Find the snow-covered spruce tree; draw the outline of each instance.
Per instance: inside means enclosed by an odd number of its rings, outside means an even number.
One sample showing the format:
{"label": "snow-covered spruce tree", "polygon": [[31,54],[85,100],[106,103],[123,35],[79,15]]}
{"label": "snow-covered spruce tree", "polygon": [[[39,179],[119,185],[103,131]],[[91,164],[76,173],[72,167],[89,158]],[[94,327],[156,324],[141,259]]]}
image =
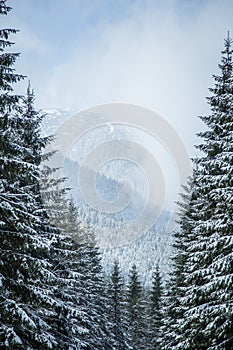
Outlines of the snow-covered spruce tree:
{"label": "snow-covered spruce tree", "polygon": [[159,349],[160,337],[160,332],[162,317],[161,307],[162,307],[161,303],[162,295],[162,282],[159,267],[160,266],[156,265],[156,268],[153,276],[152,285],[149,295],[149,299],[148,308],[149,306],[148,315],[148,320],[147,318],[148,328],[147,335],[148,339],[147,341],[149,350],[150,349],[154,349],[158,350]]}
{"label": "snow-covered spruce tree", "polygon": [[[86,312],[84,294],[80,269],[81,260],[80,255],[80,251],[72,239],[73,235],[78,235],[80,228],[77,223],[76,213],[72,203],[68,203],[62,190],[60,192],[57,187],[53,197],[60,200],[54,204],[50,213],[50,218],[51,222],[57,220],[56,225],[57,232],[56,237],[51,246],[51,251],[50,258],[53,265],[53,272],[58,282],[58,288],[54,288],[54,294],[58,303],[63,307],[58,310],[58,314],[47,320],[51,324],[60,349],[89,349],[89,342],[90,334],[89,330],[91,321]],[[55,215],[53,218],[51,214]]]}
{"label": "snow-covered spruce tree", "polygon": [[185,283],[185,269],[188,259],[188,248],[195,239],[193,232],[193,228],[195,227],[195,216],[194,203],[196,203],[197,198],[195,189],[197,185],[195,182],[196,175],[194,175],[193,179],[188,179],[188,185],[183,187],[184,191],[181,195],[181,201],[178,202],[179,206],[179,229],[174,233],[173,254],[171,259],[172,263],[172,271],[164,289],[164,294],[162,300],[162,317],[160,347],[165,350],[177,349],[182,337],[183,337],[184,332],[180,325],[184,316],[185,311],[185,307],[182,299],[184,295]]}
{"label": "snow-covered spruce tree", "polygon": [[[78,243],[77,248],[80,253],[80,266],[81,283],[83,288],[83,292],[85,296],[85,307],[84,311],[86,311],[90,320],[89,327],[90,335],[88,349],[93,350],[108,350],[112,349],[111,344],[111,332],[108,317],[108,297],[106,287],[106,283],[101,264],[101,259],[99,249],[96,245],[95,238],[93,238],[91,243],[91,237],[94,237],[94,234],[90,227],[83,227],[84,233],[88,242],[81,245]],[[79,239],[74,241],[79,243]],[[83,237],[83,232],[80,236]]]}
{"label": "snow-covered spruce tree", "polygon": [[[64,191],[59,189],[55,183],[55,190],[50,192],[54,201],[47,206],[51,222],[55,224],[59,232],[57,239],[53,244],[51,248],[51,256],[54,267],[53,271],[59,281],[59,292],[57,296],[65,305],[61,311],[58,319],[54,318],[51,322],[55,328],[56,336],[59,340],[59,344],[65,349],[86,349],[90,350],[99,349],[111,349],[110,344],[110,333],[108,329],[107,312],[107,297],[105,291],[105,286],[100,263],[100,259],[98,250],[95,246],[94,234],[89,227],[84,226],[79,220],[77,210],[72,199],[68,200]],[[77,331],[79,344],[74,342],[74,335],[71,334],[75,328]]]}
{"label": "snow-covered spruce tree", "polygon": [[[37,139],[38,133],[35,137],[35,154],[26,141],[26,134],[22,128],[21,108],[19,104],[20,97],[13,94],[13,84],[23,77],[14,73],[13,65],[18,54],[6,53],[5,48],[11,45],[8,36],[16,30],[0,30],[0,119],[0,244],[0,349],[45,349],[56,348],[56,341],[51,333],[51,329],[45,321],[45,317],[53,313],[53,301],[45,285],[51,277],[50,265],[44,257],[48,256],[49,243],[47,235],[42,236],[43,226],[40,213],[41,203],[37,195],[39,172],[39,164],[44,141]],[[0,1],[0,14],[7,14],[10,10],[5,1]],[[32,119],[32,125],[36,121]]]}
{"label": "snow-covered spruce tree", "polygon": [[110,280],[108,293],[109,297],[109,319],[111,327],[112,338],[112,342],[114,349],[121,350],[125,350],[129,349],[127,332],[126,325],[126,302],[125,287],[123,278],[120,272],[119,263],[115,260],[113,267],[113,269]]}
{"label": "snow-covered spruce tree", "polygon": [[233,255],[233,172],[233,82],[232,41],[228,34],[222,54],[222,60],[220,66],[221,72],[220,76],[214,76],[215,87],[210,89],[213,95],[207,99],[211,109],[210,115],[201,117],[208,129],[198,135],[205,141],[197,147],[205,154],[201,157],[194,160],[197,167],[195,188],[196,200],[192,205],[191,209],[195,218],[195,226],[193,230],[193,239],[188,248],[188,256],[185,268],[185,284],[184,289],[185,293],[183,301],[187,310],[182,321],[183,340],[179,342],[179,348],[184,349],[223,350],[229,350],[233,348]]}
{"label": "snow-covered spruce tree", "polygon": [[[75,265],[78,261],[78,256],[71,238],[71,233],[77,228],[74,224],[75,219],[72,220],[67,199],[65,198],[66,188],[58,186],[64,183],[64,179],[50,179],[47,179],[47,186],[41,184],[40,200],[42,196],[43,202],[43,206],[39,212],[45,231],[49,236],[50,240],[49,245],[49,253],[46,259],[49,263],[51,275],[50,282],[47,286],[53,300],[53,313],[45,316],[46,323],[50,325],[52,333],[56,340],[56,349],[87,349],[87,344],[83,338],[87,331],[87,318],[84,312],[81,311],[77,301],[80,295],[79,290],[80,282],[79,273],[76,272]],[[33,108],[34,97],[32,92],[28,88],[27,95],[24,99],[24,103],[21,109],[25,120],[27,121],[27,116],[31,116],[31,120],[36,116],[40,116]],[[35,144],[34,133],[28,136],[28,142]],[[51,154],[44,153],[42,159],[47,159]],[[47,167],[47,172],[48,176],[54,170]],[[29,123],[26,130],[31,130]],[[46,142],[51,139],[46,137]],[[44,166],[42,173],[44,177]],[[49,198],[50,202],[46,203]],[[46,207],[46,212],[43,208]]]}
{"label": "snow-covered spruce tree", "polygon": [[130,271],[129,276],[129,281],[127,295],[127,327],[130,347],[134,350],[142,350],[146,349],[145,321],[144,316],[145,318],[145,307],[143,291],[136,267],[136,265],[133,265]]}
{"label": "snow-covered spruce tree", "polygon": [[[1,198],[1,237],[1,295],[0,312],[2,324],[0,328],[0,343],[3,348],[27,349],[45,349],[49,348],[60,349],[86,349],[86,344],[81,339],[86,330],[83,326],[85,322],[85,315],[76,307],[77,292],[74,300],[72,292],[73,280],[57,274],[55,254],[59,251],[59,264],[62,259],[66,260],[68,255],[71,260],[72,246],[70,240],[64,239],[56,229],[52,228],[47,219],[47,215],[44,211],[40,190],[41,161],[50,155],[41,154],[49,139],[40,137],[40,125],[42,118],[33,108],[34,96],[29,86],[26,97],[19,99],[17,105],[6,106],[3,112],[8,111],[9,123],[3,124],[7,129],[7,138],[4,143],[8,142],[12,148],[8,147],[8,153],[2,150],[2,156],[5,161],[1,170],[2,189]],[[61,289],[62,285],[66,291],[69,286],[69,292],[62,294]],[[69,301],[73,298],[73,304]]]}

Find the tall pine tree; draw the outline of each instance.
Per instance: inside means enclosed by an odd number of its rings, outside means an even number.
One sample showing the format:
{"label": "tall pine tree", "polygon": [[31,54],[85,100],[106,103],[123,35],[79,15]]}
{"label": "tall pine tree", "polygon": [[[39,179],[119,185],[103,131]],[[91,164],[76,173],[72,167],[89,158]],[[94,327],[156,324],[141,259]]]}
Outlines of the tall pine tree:
{"label": "tall pine tree", "polygon": [[160,338],[161,334],[160,333],[161,329],[162,315],[162,309],[161,311],[162,305],[162,282],[159,267],[157,264],[156,267],[153,277],[151,290],[149,294],[149,301],[148,305],[149,309],[148,312],[148,348],[159,350]]}
{"label": "tall pine tree", "polygon": [[228,33],[222,53],[222,60],[219,66],[222,73],[218,76],[214,76],[215,86],[210,89],[212,96],[207,98],[211,109],[210,115],[201,117],[208,129],[198,135],[205,141],[197,147],[205,154],[194,160],[195,165],[193,193],[189,211],[194,224],[191,228],[190,239],[185,249],[186,255],[183,270],[183,279],[180,289],[183,293],[178,300],[184,307],[184,316],[179,318],[176,322],[176,329],[180,328],[181,334],[178,338],[178,344],[175,349],[229,350],[233,348],[233,257],[232,253],[233,249],[233,194],[232,190],[233,179],[233,91],[232,41]]}
{"label": "tall pine tree", "polygon": [[120,350],[124,350],[129,349],[127,333],[126,324],[126,299],[124,282],[123,278],[120,273],[119,262],[115,261],[113,266],[113,270],[111,276],[108,295],[109,295],[109,319],[111,326],[111,331],[113,340],[113,344],[114,348]]}
{"label": "tall pine tree", "polygon": [[179,343],[184,339],[184,331],[181,327],[181,319],[183,318],[185,311],[185,306],[183,302],[185,283],[185,268],[188,261],[188,248],[194,239],[193,230],[195,226],[195,218],[193,204],[196,203],[197,198],[195,189],[197,184],[195,182],[195,174],[193,178],[188,180],[188,185],[184,187],[184,191],[181,195],[181,201],[178,202],[179,208],[179,228],[175,233],[174,231],[173,255],[171,259],[172,263],[172,271],[169,276],[164,292],[164,295],[162,299],[162,323],[161,328],[162,336],[160,342],[160,347],[165,350],[177,349]]}
{"label": "tall pine tree", "polygon": [[[22,112],[21,98],[13,93],[13,84],[23,77],[14,73],[13,65],[18,55],[14,53],[6,53],[5,49],[10,46],[9,35],[17,31],[3,28],[0,32],[0,145],[0,282],[0,347],[4,349],[22,349],[29,348],[48,349],[56,346],[56,341],[51,331],[51,327],[45,321],[46,317],[52,314],[54,300],[51,296],[47,287],[52,276],[50,269],[51,265],[47,261],[49,249],[49,238],[45,232],[45,228],[41,216],[41,202],[38,195],[38,182],[40,171],[39,166],[44,142],[35,131],[38,127],[38,121],[36,117],[30,120],[31,129],[30,134],[34,139],[34,151],[27,142],[27,132],[24,128],[25,122]],[[5,1],[0,1],[0,14],[7,14],[10,10]]]}
{"label": "tall pine tree", "polygon": [[137,270],[135,263],[131,268],[129,275],[129,281],[127,295],[127,321],[129,341],[130,346],[134,350],[141,350],[145,349],[146,340],[144,323],[145,311],[145,307],[143,291],[142,287]]}
{"label": "tall pine tree", "polygon": [[98,249],[95,245],[94,233],[79,221],[78,212],[72,199],[68,200],[64,191],[58,188],[55,181],[55,189],[48,192],[52,195],[53,202],[49,202],[46,206],[50,216],[50,221],[55,224],[58,230],[57,237],[54,241],[51,247],[51,259],[54,267],[53,270],[58,280],[58,287],[59,291],[57,297],[63,307],[59,314],[59,319],[54,318],[50,321],[55,327],[56,336],[59,340],[60,347],[64,349],[84,349],[93,350],[102,349],[106,350],[111,349],[110,344],[110,332],[108,328],[107,309],[108,305],[105,284],[100,263],[100,258]]}

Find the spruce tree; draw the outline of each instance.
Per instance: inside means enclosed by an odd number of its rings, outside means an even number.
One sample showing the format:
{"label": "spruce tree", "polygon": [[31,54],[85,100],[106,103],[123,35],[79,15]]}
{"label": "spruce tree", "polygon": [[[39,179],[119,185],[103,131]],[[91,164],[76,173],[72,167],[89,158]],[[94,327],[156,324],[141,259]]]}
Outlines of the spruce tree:
{"label": "spruce tree", "polygon": [[145,349],[146,338],[145,334],[144,317],[145,315],[143,290],[135,264],[131,268],[129,275],[129,281],[127,295],[127,322],[129,341],[130,346],[134,350],[141,350]]}
{"label": "spruce tree", "polygon": [[69,261],[74,258],[73,246],[70,241],[51,226],[44,208],[40,189],[41,169],[41,162],[51,156],[42,152],[51,138],[41,138],[40,133],[40,124],[43,118],[34,108],[34,95],[29,86],[25,97],[18,97],[10,107],[4,106],[9,116],[7,123],[3,124],[7,129],[8,139],[11,143],[12,147],[2,151],[3,164],[1,174],[2,192],[1,213],[1,291],[0,314],[1,318],[0,337],[0,346],[5,349],[9,348],[22,349],[28,348],[41,349],[53,348],[58,349],[86,349],[86,343],[82,340],[83,334],[87,333],[85,326],[85,313],[80,311],[76,304],[78,293],[76,288],[74,293],[74,275],[67,277],[68,270],[65,263],[69,254]]}
{"label": "spruce tree", "polygon": [[233,258],[232,254],[233,246],[233,226],[232,222],[233,212],[233,198],[232,194],[233,174],[233,140],[232,136],[233,126],[233,106],[232,41],[228,33],[222,53],[222,60],[219,66],[222,73],[218,76],[214,76],[215,84],[210,90],[213,96],[207,98],[212,113],[201,118],[207,126],[207,130],[198,134],[205,141],[197,147],[205,154],[194,160],[196,169],[194,173],[195,181],[193,188],[194,195],[190,207],[190,213],[195,224],[191,229],[191,238],[186,250],[186,256],[183,271],[184,280],[182,284],[183,296],[179,297],[180,304],[184,304],[184,315],[176,323],[176,328],[180,328],[182,334],[179,338],[177,349],[187,349],[218,350],[223,349],[228,350],[233,348],[233,267]]}
{"label": "spruce tree", "polygon": [[[52,195],[52,200],[46,206],[50,216],[50,221],[55,224],[58,231],[57,238],[52,245],[51,250],[51,258],[54,266],[53,271],[59,281],[59,293],[57,296],[60,300],[61,304],[66,303],[61,311],[59,319],[54,318],[50,321],[55,327],[60,346],[66,349],[74,349],[78,348],[91,350],[98,349],[110,350],[110,332],[108,328],[107,309],[107,299],[105,283],[100,262],[99,250],[95,245],[94,233],[79,221],[78,212],[73,200],[66,197],[66,191],[58,187],[55,180],[55,189],[48,192]],[[75,329],[77,334],[72,334]]]}
{"label": "spruce tree", "polygon": [[109,296],[109,319],[111,326],[111,330],[113,341],[113,345],[115,349],[121,350],[125,350],[129,348],[127,336],[126,323],[126,315],[125,311],[126,307],[126,302],[125,287],[123,278],[120,273],[119,263],[115,260],[113,267],[113,271],[112,271],[108,294]]}
{"label": "spruce tree", "polygon": [[[83,292],[85,296],[85,309],[90,319],[90,342],[89,346],[90,350],[111,350],[111,334],[108,316],[108,297],[106,287],[106,281],[102,269],[100,252],[94,240],[91,244],[83,244],[78,247],[82,261],[79,266],[81,274],[81,283],[83,288]],[[93,235],[89,227],[85,229],[88,236]]]}
{"label": "spruce tree", "polygon": [[[190,256],[188,268],[187,284],[191,285],[186,292],[186,299],[190,310],[188,314],[191,320],[191,325],[201,327],[202,339],[198,339],[199,346],[208,349],[233,349],[233,254],[233,194],[233,136],[233,82],[232,41],[228,33],[225,43],[225,48],[222,52],[222,61],[220,65],[221,75],[214,76],[215,86],[210,89],[213,95],[207,99],[211,109],[211,114],[201,118],[209,130],[198,134],[205,142],[197,147],[205,154],[195,160],[199,170],[197,192],[198,200],[195,208],[198,213],[198,221],[194,231],[197,238],[195,242],[190,248]],[[190,332],[190,343],[195,344],[197,337]]]}
{"label": "spruce tree", "polygon": [[[52,270],[56,280],[55,285],[51,287],[58,306],[56,307],[54,315],[48,318],[47,322],[52,326],[52,330],[57,342],[57,349],[83,349],[92,349],[90,345],[93,337],[90,333],[91,326],[93,329],[93,322],[90,317],[86,305],[86,292],[82,284],[83,276],[81,267],[83,263],[82,254],[83,250],[80,245],[83,238],[83,231],[80,226],[77,216],[77,211],[72,199],[67,199],[68,190],[65,186],[65,179],[56,179],[49,177],[54,174],[54,170],[46,166],[43,170],[43,199],[47,214],[49,218],[49,223],[53,226],[54,235],[51,243],[50,250],[49,260],[52,266]],[[45,185],[45,173],[48,177]],[[77,238],[79,242],[77,245]]]}
{"label": "spruce tree", "polygon": [[195,226],[194,204],[197,200],[195,189],[197,184],[195,182],[195,174],[192,179],[188,179],[188,183],[187,186],[183,186],[184,191],[181,195],[181,200],[177,203],[179,206],[179,229],[174,233],[173,254],[171,259],[172,265],[172,270],[170,274],[164,290],[164,295],[162,299],[162,319],[161,330],[162,336],[160,340],[160,348],[166,350],[177,349],[179,344],[183,338],[184,332],[181,328],[182,319],[185,312],[185,307],[183,302],[185,283],[185,268],[188,261],[188,248],[194,239],[193,230]]}
{"label": "spruce tree", "polygon": [[79,208],[74,206],[76,220],[78,227],[76,234],[72,234],[72,240],[75,242],[76,248],[79,252],[79,268],[82,291],[84,298],[82,303],[85,311],[86,311],[90,320],[89,324],[89,328],[90,333],[88,349],[97,349],[112,350],[112,335],[109,317],[109,300],[106,277],[103,272],[101,264],[101,256],[100,251],[96,244],[95,232],[94,232],[92,227],[87,223],[84,224],[80,219]]}
{"label": "spruce tree", "polygon": [[149,300],[148,307],[149,305],[148,320],[148,326],[149,330],[148,335],[148,342],[149,348],[158,350],[159,348],[160,339],[160,335],[162,316],[161,304],[162,300],[162,284],[159,266],[157,265],[154,273],[152,283],[152,287],[149,296]]}
{"label": "spruce tree", "polygon": [[[48,349],[56,346],[56,340],[52,334],[50,326],[46,323],[45,318],[53,313],[53,299],[47,287],[48,282],[52,277],[49,264],[46,259],[49,248],[49,240],[46,234],[42,235],[44,228],[40,213],[41,205],[38,195],[39,166],[44,140],[39,140],[38,134],[35,135],[35,153],[26,141],[26,132],[23,128],[23,119],[21,105],[21,97],[13,94],[13,84],[23,77],[14,73],[13,65],[18,55],[14,53],[6,53],[5,49],[10,46],[9,35],[17,31],[10,29],[2,29],[0,33],[0,136],[0,267],[0,349],[23,349],[27,348]],[[5,1],[0,1],[0,14],[7,14],[10,10]],[[33,126],[37,122],[34,118],[31,122],[32,130],[31,137],[35,130]]]}

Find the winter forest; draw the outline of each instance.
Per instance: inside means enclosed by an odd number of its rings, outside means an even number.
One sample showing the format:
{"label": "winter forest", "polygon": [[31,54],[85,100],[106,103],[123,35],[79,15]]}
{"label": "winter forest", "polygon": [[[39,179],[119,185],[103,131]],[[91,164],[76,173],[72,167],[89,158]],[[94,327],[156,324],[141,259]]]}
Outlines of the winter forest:
{"label": "winter forest", "polygon": [[[46,116],[34,107],[35,96],[30,82],[24,96],[15,93],[15,85],[26,77],[15,71],[14,66],[19,54],[12,51],[13,40],[17,40],[17,29],[1,28],[0,33],[0,349],[7,350],[44,350],[48,349],[65,350],[218,350],[233,350],[233,71],[232,52],[233,43],[229,32],[225,39],[220,63],[207,99],[211,113],[201,117],[204,131],[199,132],[200,143],[197,147],[201,154],[192,160],[193,173],[179,202],[179,228],[173,232],[173,245],[171,250],[169,275],[165,277],[155,257],[151,285],[143,285],[136,263],[129,266],[128,277],[123,275],[119,262],[112,258],[110,274],[104,271],[101,261],[101,252],[95,242],[95,232],[91,226],[82,222],[79,216],[79,209],[69,193],[65,178],[54,179],[53,174],[57,169],[49,167],[48,160],[54,156],[54,152],[45,152],[46,148],[54,139],[55,135],[41,136],[41,124]],[[0,16],[7,16],[11,9],[5,0],[0,0]]]}

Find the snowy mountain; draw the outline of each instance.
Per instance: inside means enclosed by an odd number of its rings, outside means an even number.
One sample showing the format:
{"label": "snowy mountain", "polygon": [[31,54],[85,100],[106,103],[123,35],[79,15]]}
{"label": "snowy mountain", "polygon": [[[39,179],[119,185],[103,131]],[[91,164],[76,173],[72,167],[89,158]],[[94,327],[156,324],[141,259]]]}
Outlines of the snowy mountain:
{"label": "snowy mountain", "polygon": [[[85,158],[94,149],[100,145],[111,140],[132,139],[132,130],[110,125],[103,125],[84,134],[72,146],[64,157],[62,175],[67,178],[67,186],[71,188],[71,194],[78,206],[81,219],[93,227],[96,233],[96,238],[102,251],[104,271],[110,272],[114,260],[118,260],[126,279],[133,262],[136,264],[143,283],[147,285],[150,281],[155,264],[159,263],[162,272],[165,276],[169,270],[169,261],[171,241],[171,235],[166,228],[171,214],[164,208],[159,215],[155,214],[160,210],[153,201],[149,204],[144,218],[145,222],[150,222],[153,216],[158,216],[154,223],[148,227],[129,225],[135,221],[144,210],[146,203],[146,184],[142,172],[131,163],[123,160],[109,161],[96,172],[96,168],[85,168]],[[110,207],[119,198],[130,198],[122,210],[107,213],[102,210],[97,210],[85,199],[85,194],[91,184],[87,180],[84,187],[80,189],[80,171],[86,173],[89,178],[95,180],[95,187],[98,197],[105,203],[109,203]],[[45,111],[46,116],[43,123],[43,133],[48,134],[56,134],[57,130],[61,131],[63,124],[69,120],[73,112],[67,109],[59,110],[53,109]],[[128,181],[133,189],[132,194],[122,179]]]}
{"label": "snowy mountain", "polygon": [[[143,282],[146,285],[150,283],[155,264],[159,263],[163,275],[167,275],[170,269],[169,258],[171,254],[170,245],[171,247],[171,234],[167,232],[166,227],[170,217],[170,213],[164,210],[156,222],[150,230],[146,232],[136,232],[136,239],[133,238],[131,230],[123,231],[122,234],[127,235],[128,239],[126,244],[119,243],[114,245],[114,230],[112,234],[110,229],[114,228],[121,232],[121,227],[125,222],[133,220],[139,214],[142,209],[143,198],[137,191],[133,199],[126,209],[116,214],[106,214],[96,211],[87,205],[80,192],[77,181],[77,175],[80,165],[72,160],[66,159],[64,163],[65,175],[67,178],[67,184],[71,189],[72,196],[79,207],[79,214],[83,221],[94,227],[97,235],[97,242],[99,241],[103,257],[103,267],[108,274],[112,268],[113,261],[118,260],[122,269],[125,278],[127,278],[128,272],[134,262],[140,274]],[[124,187],[114,179],[108,178],[102,174],[96,174],[96,187],[99,194],[108,201],[114,195],[117,187],[118,193],[124,191]],[[103,234],[103,229],[107,229],[107,233]],[[153,216],[153,207],[150,213]],[[100,243],[104,240],[104,246]],[[106,241],[110,241],[108,247]]]}
{"label": "snowy mountain", "polygon": [[75,112],[67,108],[62,108],[64,109],[47,109],[42,111],[42,113],[45,116],[42,123],[42,133],[47,135],[51,135],[56,134],[57,129],[61,126],[63,122],[69,118]]}

